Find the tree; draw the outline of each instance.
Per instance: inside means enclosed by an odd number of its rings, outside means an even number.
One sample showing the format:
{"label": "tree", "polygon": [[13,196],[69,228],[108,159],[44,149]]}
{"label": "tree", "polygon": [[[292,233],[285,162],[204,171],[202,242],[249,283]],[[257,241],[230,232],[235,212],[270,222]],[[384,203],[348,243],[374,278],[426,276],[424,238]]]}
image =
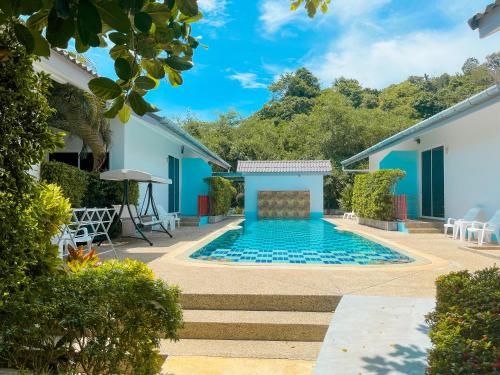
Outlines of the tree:
{"label": "tree", "polygon": [[64,85],[54,83],[49,99],[49,103],[56,111],[49,121],[50,126],[66,131],[76,135],[82,139],[84,146],[88,146],[91,149],[93,158],[93,171],[99,171],[106,159],[107,148],[111,141],[111,133],[109,125],[109,120],[104,117],[104,102],[92,94],[68,84]]}
{"label": "tree", "polygon": [[464,63],[462,67],[462,71],[464,74],[468,74],[479,67],[479,60],[476,58],[471,57],[473,58],[468,58]]}
{"label": "tree", "polygon": [[289,120],[297,114],[305,113],[309,113],[314,103],[312,99],[318,96],[321,91],[319,81],[307,68],[299,68],[293,73],[285,73],[275,82],[268,87],[274,97],[263,107],[259,113],[260,118],[265,119],[269,119],[274,118],[280,120]]}
{"label": "tree", "polygon": [[[27,53],[39,56],[49,56],[51,47],[68,48],[69,42],[74,41],[77,52],[82,53],[93,47],[105,48],[112,43],[109,53],[114,62],[115,71],[119,78],[115,81],[105,77],[95,78],[89,82],[89,89],[99,98],[112,101],[105,115],[111,118],[118,115],[124,123],[129,119],[131,109],[140,116],[159,110],[142,98],[148,91],[158,86],[158,81],[166,76],[173,87],[183,83],[181,73],[194,67],[192,60],[194,51],[199,45],[198,40],[191,36],[191,24],[202,18],[196,0],[167,0],[163,2],[151,0],[138,0],[134,1],[122,0],[5,0],[0,3],[0,25],[11,25],[17,39],[25,48]],[[1,59],[9,59],[13,48],[11,44],[1,45],[0,54]]]}

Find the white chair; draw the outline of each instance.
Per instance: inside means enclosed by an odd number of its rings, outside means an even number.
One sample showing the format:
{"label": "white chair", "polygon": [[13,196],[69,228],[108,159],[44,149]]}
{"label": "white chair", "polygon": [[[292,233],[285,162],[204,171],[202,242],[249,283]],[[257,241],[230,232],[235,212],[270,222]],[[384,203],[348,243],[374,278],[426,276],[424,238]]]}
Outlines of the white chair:
{"label": "white chair", "polygon": [[478,222],[474,222],[470,228],[468,228],[468,233],[467,237],[468,241],[472,241],[477,236],[478,243],[481,247],[485,242],[487,234],[488,235],[491,243],[492,239],[492,236],[495,235],[497,243],[500,245],[500,210],[498,210],[491,219],[484,223]]}
{"label": "white chair", "polygon": [[450,228],[452,228],[452,234],[454,240],[460,237],[460,240],[464,241],[466,238],[466,233],[468,228],[471,227],[474,222],[480,221],[484,217],[484,213],[481,207],[475,207],[468,210],[464,216],[464,217],[460,219],[448,218],[447,222],[444,225],[444,234],[447,235]]}
{"label": "white chair", "polygon": [[78,245],[78,243],[86,243],[88,251],[90,251],[92,247],[92,236],[89,235],[87,228],[83,227],[75,230],[69,228],[68,225],[63,225],[60,230],[60,234],[53,237],[51,241],[54,244],[58,245],[59,251],[59,257],[63,258],[67,253],[67,246],[70,245],[76,248]]}
{"label": "white chair", "polygon": [[163,223],[165,226],[170,228],[173,232],[176,228],[176,221],[175,223],[176,218],[175,214],[171,213],[169,213],[160,205],[156,205],[157,210],[160,217],[160,218],[164,220]]}
{"label": "white chair", "polygon": [[353,220],[354,219],[357,217],[354,211],[350,212],[345,212],[343,216],[343,219]]}

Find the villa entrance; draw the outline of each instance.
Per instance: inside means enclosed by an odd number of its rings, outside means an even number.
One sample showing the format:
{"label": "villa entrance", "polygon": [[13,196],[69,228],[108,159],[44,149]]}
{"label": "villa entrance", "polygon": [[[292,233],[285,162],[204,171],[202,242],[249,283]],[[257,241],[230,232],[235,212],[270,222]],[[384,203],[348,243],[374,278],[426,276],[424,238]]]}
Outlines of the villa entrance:
{"label": "villa entrance", "polygon": [[422,186],[422,217],[443,218],[445,214],[444,209],[444,147],[440,146],[429,150],[423,151],[421,155],[422,167],[422,176],[421,180]]}

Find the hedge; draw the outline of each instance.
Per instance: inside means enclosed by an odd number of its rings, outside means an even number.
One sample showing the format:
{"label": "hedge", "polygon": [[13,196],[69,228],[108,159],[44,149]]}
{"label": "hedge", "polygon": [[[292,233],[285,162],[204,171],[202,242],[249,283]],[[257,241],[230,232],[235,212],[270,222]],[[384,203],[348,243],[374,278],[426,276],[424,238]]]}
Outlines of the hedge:
{"label": "hedge", "polygon": [[[64,195],[70,200],[71,206],[75,208],[80,207],[112,207],[112,205],[121,204],[123,196],[123,186],[122,182],[100,180],[99,172],[89,172],[80,170],[73,166],[61,162],[51,161],[42,163],[41,172],[42,179],[47,182],[56,184],[60,186]],[[137,182],[130,182],[129,197],[129,201],[133,204],[138,204],[139,196],[139,188]],[[116,217],[108,232],[112,238],[118,236],[121,231],[121,221]]]}
{"label": "hedge", "polygon": [[221,215],[226,215],[231,207],[231,203],[237,192],[230,181],[224,178],[217,176],[213,177],[209,177],[205,179],[209,187],[209,207],[210,215],[214,216]]}
{"label": "hedge", "polygon": [[[54,161],[42,162],[41,171],[41,179],[49,183],[53,183],[60,186],[64,194],[70,201],[72,207],[110,207],[114,204],[119,204],[122,202],[123,188],[123,184],[120,182],[100,180],[99,172],[89,172],[81,170],[75,167],[61,162]],[[137,204],[139,196],[138,182],[130,182],[129,198],[131,203]]]}
{"label": "hedge", "polygon": [[430,336],[433,346],[429,353],[428,362],[429,367],[428,374],[492,374],[500,372],[500,270],[497,266],[472,273],[467,271],[455,272],[439,277],[436,282],[437,290],[435,310],[427,316],[427,321],[430,326]]}
{"label": "hedge", "polygon": [[359,217],[377,220],[390,221],[394,219],[394,213],[393,190],[397,181],[405,176],[405,172],[397,169],[381,170],[365,174],[357,175],[355,178],[352,196],[352,207],[354,211]]}
{"label": "hedge", "polygon": [[87,190],[88,178],[88,173],[70,165],[61,162],[53,161],[42,162],[40,173],[41,179],[49,183],[56,184],[60,186],[65,197],[69,199],[72,207],[81,207],[83,198]]}

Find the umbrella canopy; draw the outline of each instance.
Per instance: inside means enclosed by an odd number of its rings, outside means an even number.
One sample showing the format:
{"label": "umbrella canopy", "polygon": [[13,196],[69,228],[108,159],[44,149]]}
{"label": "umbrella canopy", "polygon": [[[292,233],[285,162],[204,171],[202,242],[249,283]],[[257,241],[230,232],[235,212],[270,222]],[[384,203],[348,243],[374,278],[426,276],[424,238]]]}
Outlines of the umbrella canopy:
{"label": "umbrella canopy", "polygon": [[136,170],[128,169],[119,169],[117,170],[108,171],[100,173],[100,179],[104,180],[117,181],[123,181],[125,180],[150,183],[169,184],[173,183],[171,179],[166,179],[154,176],[146,172]]}

